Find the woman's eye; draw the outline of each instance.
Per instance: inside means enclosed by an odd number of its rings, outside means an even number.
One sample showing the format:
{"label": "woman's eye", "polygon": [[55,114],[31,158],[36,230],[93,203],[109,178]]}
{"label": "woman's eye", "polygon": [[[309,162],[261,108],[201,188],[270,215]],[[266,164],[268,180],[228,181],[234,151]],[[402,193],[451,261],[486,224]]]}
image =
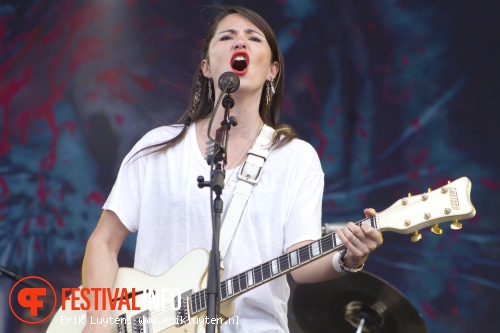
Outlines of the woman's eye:
{"label": "woman's eye", "polygon": [[253,37],[248,38],[252,41],[259,42],[261,42],[261,39],[257,37],[252,36]]}
{"label": "woman's eye", "polygon": [[220,41],[224,41],[229,40],[232,38],[229,36],[222,36],[220,39]]}

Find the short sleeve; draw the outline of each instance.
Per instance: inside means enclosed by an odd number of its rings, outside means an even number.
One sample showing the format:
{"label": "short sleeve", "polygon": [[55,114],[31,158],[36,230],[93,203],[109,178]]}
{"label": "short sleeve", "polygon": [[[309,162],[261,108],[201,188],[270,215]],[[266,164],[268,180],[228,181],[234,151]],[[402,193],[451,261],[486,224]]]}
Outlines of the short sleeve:
{"label": "short sleeve", "polygon": [[108,198],[102,209],[113,211],[129,231],[136,232],[138,229],[141,201],[141,185],[144,175],[144,170],[145,166],[144,157],[141,157],[141,153],[136,154],[141,148],[146,146],[142,138],[125,157],[121,165],[114,185]]}
{"label": "short sleeve", "polygon": [[153,158],[154,154],[149,154],[150,150],[140,151],[144,148],[170,140],[179,134],[183,128],[182,126],[164,126],[153,129],[144,135],[136,144],[123,160],[114,185],[109,196],[102,209],[113,211],[129,231],[134,232],[138,231],[141,214],[141,203],[144,198],[143,193],[144,184],[146,176],[148,161]]}

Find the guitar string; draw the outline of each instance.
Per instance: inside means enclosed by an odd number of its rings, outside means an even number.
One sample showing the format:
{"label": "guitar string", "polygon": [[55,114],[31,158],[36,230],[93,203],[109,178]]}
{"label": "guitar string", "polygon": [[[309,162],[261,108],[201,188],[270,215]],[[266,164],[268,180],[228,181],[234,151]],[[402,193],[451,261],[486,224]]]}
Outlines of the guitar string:
{"label": "guitar string", "polygon": [[[247,289],[252,286],[261,282],[267,280],[273,276],[271,272],[267,273],[270,275],[259,282],[250,284],[245,281],[248,273],[251,272],[254,279],[255,277],[255,270],[260,268],[262,276],[263,275],[262,268],[272,266],[272,262],[276,259],[281,273],[281,266],[289,266],[285,270],[295,267],[297,265],[290,266],[290,255],[294,252],[296,252],[300,259],[306,252],[309,256],[311,250],[310,247],[314,242],[298,249],[258,266],[232,277],[224,281],[227,288],[227,282],[230,280],[238,282],[240,291],[234,293],[233,291],[230,296],[231,296]],[[331,249],[322,252],[322,253],[331,251],[339,248],[343,246],[343,242],[337,237],[335,232],[334,232],[316,241],[320,243],[322,248],[326,245],[325,241],[330,241],[338,244]],[[378,213],[379,219],[388,213],[406,208],[420,202],[416,201],[410,203],[404,207],[398,206],[388,208],[382,212]],[[361,225],[367,222],[371,222],[371,216],[354,223],[358,225]],[[205,294],[205,290],[201,290],[197,292],[202,298]],[[248,286],[245,288],[241,288],[241,280]],[[199,301],[195,299],[195,303],[201,307],[201,300]],[[339,240],[337,243],[333,241],[333,237]],[[310,257],[305,263],[312,259]],[[332,238],[331,241],[327,238]],[[232,282],[233,286],[234,282]]]}
{"label": "guitar string", "polygon": [[[264,268],[268,269],[273,265],[272,262],[276,260],[276,264],[279,265],[278,270],[279,270],[278,274],[283,273],[281,267],[286,265],[285,271],[286,271],[298,265],[290,265],[290,255],[294,252],[296,252],[300,259],[305,254],[310,254],[310,246],[312,243],[284,255],[277,258],[232,277],[226,280],[221,283],[221,292],[222,290],[222,283],[226,283],[225,288],[227,288],[227,283],[230,279],[233,285],[232,289],[234,289],[235,282],[238,283],[239,292],[231,292],[230,296],[237,294],[265,281],[276,275],[269,271],[266,278],[262,270]],[[199,291],[195,294],[192,295],[195,296],[194,302],[197,308],[202,308],[201,303],[201,298],[206,297],[205,289]],[[326,245],[325,241],[334,244],[333,237],[336,237],[336,233],[331,233],[331,234],[323,237],[316,242],[321,242],[322,248]],[[252,273],[252,281],[256,280],[254,271],[260,269],[260,273],[262,280],[256,283],[254,282],[248,283],[247,279],[248,273]],[[321,252],[328,252],[338,248],[342,247],[343,243],[339,240],[339,244],[327,250]],[[370,217],[355,223],[360,225],[368,221],[372,221]],[[314,256],[301,263],[305,263],[317,256]],[[241,289],[241,284],[247,285]],[[200,301],[195,297],[200,295]],[[333,238],[330,240],[327,238]]]}
{"label": "guitar string", "polygon": [[[310,247],[314,242],[289,253],[283,255],[277,258],[232,277],[226,280],[221,283],[221,289],[227,287],[227,281],[232,280],[231,284],[233,285],[232,289],[234,289],[235,282],[238,283],[238,287],[239,291],[235,292],[231,292],[228,296],[232,296],[248,289],[277,275],[271,272],[267,272],[268,277],[264,277],[263,268],[267,269],[273,265],[272,262],[276,260],[276,264],[279,265],[278,270],[279,270],[278,274],[283,273],[282,266],[285,266],[285,272],[298,265],[291,265],[290,260],[290,256],[293,252],[297,252],[299,261],[306,252],[309,255],[311,251]],[[332,244],[339,243],[328,250],[322,250],[321,253],[327,253],[343,246],[343,242],[336,236],[335,232],[323,237],[316,242],[320,243],[322,248],[328,245],[326,242],[331,242]],[[201,305],[201,298],[205,298],[206,295],[205,290],[201,290],[192,295],[195,296],[194,302],[197,308],[203,308]],[[256,270],[260,269],[260,273],[262,280],[256,283],[254,282],[248,283],[247,279],[248,273],[252,273],[252,281],[256,280],[255,277]],[[367,222],[371,222],[372,217],[369,217],[354,223],[358,225],[361,225]],[[318,255],[310,257],[303,263],[306,263]],[[337,238],[340,242],[334,242],[333,237]],[[241,289],[241,284],[247,285]],[[226,284],[223,288],[222,283],[226,283]],[[196,299],[199,295],[200,299]]]}
{"label": "guitar string", "polygon": [[[223,281],[223,283],[230,280],[243,281],[246,277],[248,272],[252,272],[253,279],[255,276],[255,270],[260,268],[262,277],[264,276],[262,269],[267,266],[272,267],[272,262],[276,260],[280,264],[285,262],[289,263],[289,257],[291,253],[296,252],[299,256],[307,253],[310,254],[310,247],[314,242],[298,249],[265,263]],[[153,326],[160,326],[154,319],[167,316],[175,318],[175,310],[151,311],[150,320]],[[416,201],[412,202],[408,202],[408,204],[404,206],[400,206],[390,207],[383,211],[377,214],[380,218],[390,213],[398,212],[403,209],[406,209],[416,204],[421,203],[421,201]],[[198,308],[198,304],[201,311],[202,297],[204,298],[206,304],[206,289],[203,289],[194,293],[190,296],[196,296],[194,302]],[[242,289],[238,288],[240,291],[231,294],[236,294],[264,281],[272,277],[272,271],[269,272],[269,277],[265,278],[259,282],[250,284],[250,285],[246,282],[247,287]],[[321,242],[322,246],[325,240],[331,237],[333,243],[333,237],[337,237],[335,232],[328,234],[315,242]],[[371,220],[371,216],[357,222],[354,224],[361,225]],[[327,252],[342,247],[343,243],[340,240],[340,244],[329,250],[322,252]],[[131,329],[132,325],[132,320],[126,326]],[[306,263],[315,257],[309,257],[309,259],[302,263]],[[283,272],[281,270],[278,274]],[[197,296],[200,299],[196,299]]]}
{"label": "guitar string", "polygon": [[[305,254],[310,254],[310,247],[314,242],[289,253],[283,255],[277,258],[232,277],[222,282],[221,285],[225,282],[227,288],[227,283],[230,279],[233,285],[232,289],[234,289],[235,281],[238,283],[239,292],[233,292],[227,296],[232,296],[248,289],[277,275],[269,271],[268,273],[269,277],[264,277],[265,274],[262,271],[262,267],[268,269],[273,265],[272,262],[276,260],[276,264],[279,265],[278,270],[279,270],[278,274],[283,273],[282,266],[289,266],[284,270],[286,271],[298,265],[290,265],[290,255],[294,252],[296,252],[300,259]],[[255,270],[260,268],[260,274],[263,279],[257,283],[254,282],[250,284],[246,281],[248,273],[252,272],[252,278],[255,279]],[[334,232],[316,241],[321,243],[323,249],[328,241],[334,244],[333,237],[336,237],[336,233]],[[339,241],[337,245],[328,250],[321,251],[323,253],[327,253],[338,248],[342,247],[343,243],[338,237]],[[355,224],[360,225],[369,221],[372,222],[370,217],[359,221]],[[206,297],[205,289],[197,292],[198,295],[192,294],[195,296]],[[202,308],[201,303],[201,298],[199,301],[195,297],[194,301],[196,306]],[[316,255],[300,263],[306,263],[317,256]],[[247,287],[241,288],[242,281]],[[333,238],[330,240],[327,238]],[[221,290],[222,292],[222,285]]]}
{"label": "guitar string", "polygon": [[[281,264],[287,262],[285,267],[289,266],[284,270],[289,270],[290,254],[296,251],[293,251],[289,253],[279,257],[259,266],[253,268],[245,272],[235,276],[223,282],[226,282],[230,280],[238,282],[240,284],[238,287],[239,291],[230,295],[231,296],[247,289],[256,284],[253,283],[245,288],[241,288],[241,284],[240,281],[244,281],[246,285],[245,279],[248,272],[252,272],[253,276],[255,275],[255,269],[261,268],[260,269],[263,276],[262,268],[272,266],[272,262],[276,260],[279,265],[278,269],[281,270]],[[433,197],[440,195],[440,188],[431,192],[427,192],[427,200],[416,200],[410,201],[405,205],[397,205],[393,207],[389,207],[381,212],[377,213],[379,220],[384,218],[388,215],[397,213],[402,210],[406,210],[411,206],[418,206]],[[297,254],[300,256],[308,252],[309,256],[311,243],[303,247],[296,250]],[[325,241],[331,241],[327,238],[337,237],[335,232],[327,236],[323,237],[319,241],[322,247],[325,245]],[[371,220],[371,216],[355,223],[356,225],[361,225]],[[261,282],[266,280],[272,277],[271,272],[268,272],[269,277],[263,279]],[[340,240],[340,244],[332,249],[341,248],[343,244]],[[205,290],[197,292],[201,295],[205,296]],[[377,226],[378,230],[381,230],[380,221]],[[201,305],[196,299],[195,301],[197,306]],[[454,220],[450,215],[449,220],[450,221]],[[429,225],[432,224],[432,220],[428,221]],[[332,250],[331,248],[327,251],[321,251],[324,252],[328,252]],[[413,196],[414,198],[418,198],[418,196]],[[411,198],[409,196],[405,199]],[[310,260],[310,257],[306,262]]]}
{"label": "guitar string", "polygon": [[[272,261],[277,260],[280,264],[286,261],[288,266],[290,252],[283,257],[279,257],[269,262],[265,263],[250,270],[232,277],[224,282],[226,282],[229,280],[236,280],[241,287],[241,283],[246,277],[247,272],[251,272],[255,275],[255,268],[260,268],[263,276],[262,268],[266,266],[272,266]],[[153,328],[158,328],[159,326],[166,325],[161,323],[161,319],[159,322],[157,319],[168,317],[174,317],[172,318],[176,323],[175,309],[174,311],[170,310],[151,311],[150,321]],[[201,308],[202,301],[202,297],[204,298],[206,304],[206,294],[204,289],[193,294],[191,297],[195,297],[194,299],[194,303]],[[296,250],[296,251],[299,256],[304,254],[307,252],[309,256],[311,250],[310,248],[312,243],[303,247]],[[332,238],[332,244],[333,242],[333,237],[337,237],[335,232],[318,240],[323,245],[326,239],[328,242],[328,238]],[[362,220],[355,223],[358,225],[361,225],[366,222],[371,221],[371,218],[366,218]],[[245,282],[248,287],[247,288],[237,288],[241,291],[232,294],[236,294],[247,289],[256,283],[249,284]],[[330,250],[341,247],[343,244],[340,240],[340,244]],[[132,328],[132,321],[127,326],[128,328]],[[271,275],[260,282],[268,279],[273,276]],[[312,259],[310,256],[306,262]]]}
{"label": "guitar string", "polygon": [[[235,276],[223,282],[231,280],[244,281],[248,272],[252,272],[254,278],[256,268],[260,268],[262,273],[262,268],[266,266],[272,266],[272,262],[276,259],[279,264],[283,264],[286,260],[288,268],[284,270],[289,270],[290,256],[294,251],[279,257],[259,266],[253,268],[245,272]],[[407,210],[409,207],[421,204],[425,200],[419,200],[417,201],[409,202],[405,205],[398,205],[393,207],[389,207],[385,210],[377,214],[380,220],[389,214],[393,214],[405,209]],[[323,246],[325,245],[325,241],[333,241],[333,237],[337,237],[335,231],[317,241]],[[296,250],[299,257],[307,252],[309,256],[311,246],[314,242]],[[369,221],[371,222],[371,217],[369,217],[354,223],[358,225],[361,225]],[[439,195],[436,189],[435,191],[427,193],[429,201],[431,196]],[[321,252],[327,252],[342,247],[343,243],[341,240],[340,244],[331,249]],[[203,290],[198,292],[202,298],[205,296],[205,290]],[[239,290],[242,291],[256,284],[253,283],[247,287]],[[199,303],[195,298],[196,305],[201,307],[201,299]],[[273,276],[270,275],[269,277],[262,280],[261,282],[268,279]],[[381,229],[380,222],[377,226],[379,230]],[[312,259],[310,257],[306,262]],[[328,238],[332,238],[332,240],[328,240]],[[450,215],[450,222],[452,219]],[[281,265],[277,268],[280,269]],[[428,222],[432,222],[432,220]],[[249,284],[245,282],[245,284]],[[236,292],[235,294],[240,292]]]}

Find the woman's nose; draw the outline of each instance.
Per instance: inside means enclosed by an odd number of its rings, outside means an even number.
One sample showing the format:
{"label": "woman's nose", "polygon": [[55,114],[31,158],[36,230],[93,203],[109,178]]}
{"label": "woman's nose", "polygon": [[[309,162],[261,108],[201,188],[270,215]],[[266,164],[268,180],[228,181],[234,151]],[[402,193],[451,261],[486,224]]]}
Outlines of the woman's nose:
{"label": "woman's nose", "polygon": [[233,48],[234,47],[236,49],[246,49],[247,47],[247,43],[245,38],[241,36],[236,38]]}

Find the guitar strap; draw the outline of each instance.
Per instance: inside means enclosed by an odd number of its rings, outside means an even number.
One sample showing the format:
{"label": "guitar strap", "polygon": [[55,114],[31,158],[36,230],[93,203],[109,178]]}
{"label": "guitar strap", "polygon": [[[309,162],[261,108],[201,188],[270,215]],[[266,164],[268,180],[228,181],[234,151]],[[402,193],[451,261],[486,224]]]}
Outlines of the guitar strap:
{"label": "guitar strap", "polygon": [[250,195],[254,187],[259,181],[261,177],[263,165],[268,156],[274,129],[264,124],[259,135],[256,140],[253,147],[248,151],[246,160],[238,172],[238,181],[232,199],[230,203],[223,222],[220,237],[220,246],[219,244],[221,263],[221,268],[223,268],[223,261],[231,242],[240,220],[242,216]]}

